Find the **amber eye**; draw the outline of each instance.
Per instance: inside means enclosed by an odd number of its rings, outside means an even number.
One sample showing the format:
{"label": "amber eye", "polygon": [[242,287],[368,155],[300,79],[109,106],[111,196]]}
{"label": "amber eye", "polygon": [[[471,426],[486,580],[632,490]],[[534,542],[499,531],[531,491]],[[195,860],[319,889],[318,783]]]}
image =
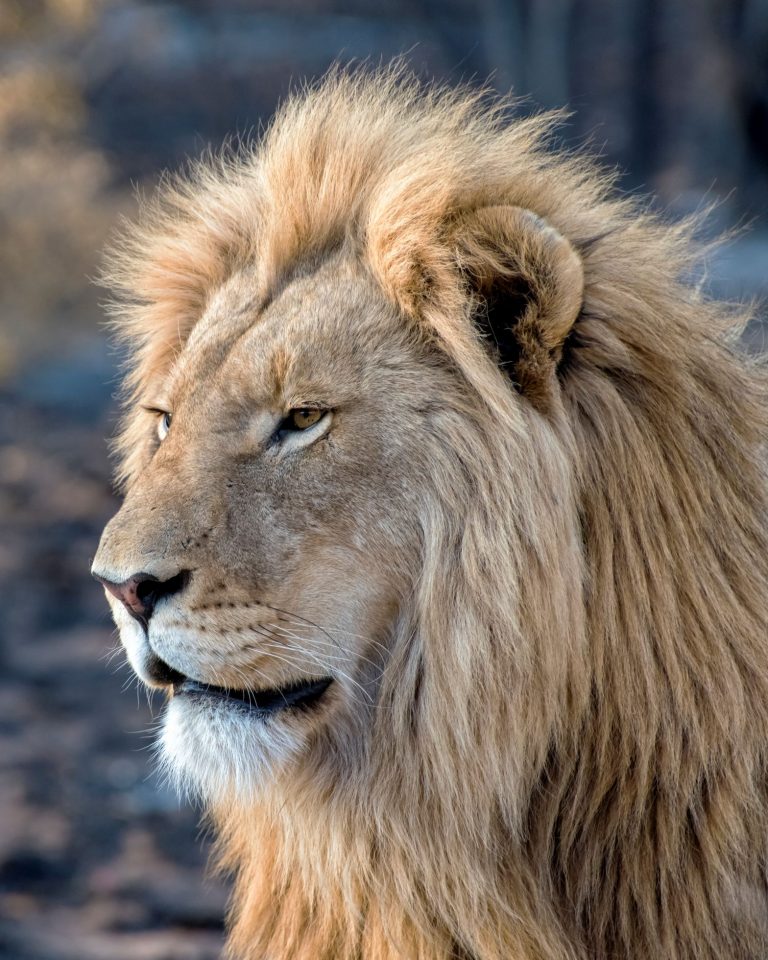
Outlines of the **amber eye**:
{"label": "amber eye", "polygon": [[166,412],[159,417],[157,432],[158,432],[158,437],[160,441],[164,440],[169,430],[171,424],[172,416],[170,413]]}
{"label": "amber eye", "polygon": [[307,431],[330,417],[330,410],[312,407],[302,407],[291,409],[280,423],[276,431],[276,440],[286,440],[291,436]]}
{"label": "amber eye", "polygon": [[305,430],[319,422],[323,418],[325,411],[315,408],[295,408],[297,409],[291,410],[281,425],[283,429],[296,430]]}

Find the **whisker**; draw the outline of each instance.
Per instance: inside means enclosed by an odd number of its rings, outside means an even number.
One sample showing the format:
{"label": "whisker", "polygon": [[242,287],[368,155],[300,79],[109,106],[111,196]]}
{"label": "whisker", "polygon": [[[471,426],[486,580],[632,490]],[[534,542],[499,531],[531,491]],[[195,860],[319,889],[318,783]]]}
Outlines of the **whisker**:
{"label": "whisker", "polygon": [[334,645],[338,645],[338,641],[322,627],[318,624],[312,621],[300,616],[270,605],[264,602],[265,607],[285,616],[293,619],[299,622],[310,626],[324,634]]}
{"label": "whisker", "polygon": [[99,659],[109,666],[114,659],[122,652],[124,652],[124,649],[120,643],[116,643],[110,650],[104,652]]}
{"label": "whisker", "polygon": [[[274,607],[266,603],[262,603],[262,605],[297,623],[303,623],[313,627],[319,630],[328,636],[333,642],[337,642],[327,629],[312,621],[297,614]],[[388,652],[388,647],[369,635],[364,635],[358,634],[340,627],[333,627],[334,634],[340,634],[354,639],[358,639],[377,647],[383,652]]]}
{"label": "whisker", "polygon": [[[372,698],[368,691],[355,679],[343,670],[331,664],[326,663],[317,655],[303,647],[300,652],[302,657],[307,659],[312,663],[324,669],[332,669],[336,675],[358,689],[363,696],[370,702],[372,702]],[[276,644],[267,642],[264,646],[265,650],[269,651],[268,655],[284,662],[291,666],[295,667],[298,666],[282,657],[277,656],[273,651],[279,648],[282,652],[286,652],[285,648]],[[270,640],[275,640],[275,638],[265,634]],[[302,640],[298,636],[296,639]]]}
{"label": "whisker", "polygon": [[[321,666],[332,666],[338,675],[360,690],[370,702],[372,699],[365,687],[346,672],[333,664],[338,662],[349,663],[355,667],[358,661],[344,653],[340,656],[308,650],[305,645],[301,647],[301,655],[311,659],[315,663]],[[309,638],[294,633],[282,627],[272,627],[272,631],[278,629],[290,639],[296,640],[303,644],[319,642],[317,637]],[[362,658],[379,669],[379,677],[382,672],[380,665],[374,663],[366,658]],[[267,632],[262,634],[268,636],[272,639],[280,639],[271,632]],[[334,662],[328,665],[320,659],[321,655],[327,661]],[[340,648],[333,646],[335,650]]]}
{"label": "whisker", "polygon": [[[286,657],[280,656],[272,651],[272,645],[268,644],[261,647],[271,648],[267,655],[272,659],[280,661],[293,669],[298,669],[298,664],[292,662],[288,659]],[[271,682],[269,677],[268,679],[262,671],[255,667],[253,669],[260,673],[261,676],[269,683]],[[287,705],[287,701],[283,694],[283,698]],[[284,648],[277,648],[282,650]]]}
{"label": "whisker", "polygon": [[[338,644],[337,636],[341,636],[362,641],[371,645],[377,648],[383,653],[388,653],[389,649],[386,645],[368,635],[363,635],[352,632],[339,627],[333,627],[333,640],[335,644]],[[316,627],[323,632],[326,636],[330,636],[330,632],[309,621],[302,621]],[[300,621],[287,615],[288,619],[293,619],[298,624]]]}
{"label": "whisker", "polygon": [[289,630],[285,627],[271,627],[272,631],[279,630],[281,634],[289,639],[297,640],[301,643],[310,643],[314,646],[329,647],[338,652],[332,654],[323,652],[323,656],[335,661],[348,664],[353,667],[361,663],[366,663],[383,673],[382,665],[361,654],[353,654],[345,652],[339,646],[333,645],[321,637],[306,637]]}
{"label": "whisker", "polygon": [[366,663],[375,668],[382,669],[382,665],[367,657],[361,654],[352,654],[344,650],[338,642],[332,643],[322,637],[307,637],[303,635],[299,635],[285,627],[277,625],[265,625],[259,626],[265,626],[272,630],[278,630],[287,636],[302,642],[310,642],[314,644],[322,645],[333,647],[344,661],[354,665],[361,663]]}

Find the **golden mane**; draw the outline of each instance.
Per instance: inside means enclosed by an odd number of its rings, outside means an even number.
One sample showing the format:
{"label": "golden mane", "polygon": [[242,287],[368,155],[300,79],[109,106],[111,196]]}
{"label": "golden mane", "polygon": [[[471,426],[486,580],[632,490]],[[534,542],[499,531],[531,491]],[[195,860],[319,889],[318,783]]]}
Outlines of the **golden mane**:
{"label": "golden mane", "polygon": [[[233,955],[271,960],[591,958],[754,959],[765,954],[768,708],[768,522],[764,460],[767,405],[764,368],[730,346],[746,316],[702,296],[688,281],[696,255],[689,224],[671,226],[612,191],[611,180],[586,160],[550,150],[551,116],[511,121],[507,107],[474,92],[427,88],[393,70],[375,75],[340,73],[287,101],[260,143],[196,164],[186,177],[168,179],[112,256],[109,281],[118,294],[117,325],[133,349],[128,419],[119,442],[123,479],[131,482],[145,442],[132,406],[168,368],[214,291],[236,270],[252,271],[254,300],[270,300],[301,266],[345,245],[356,250],[387,298],[430,334],[461,373],[475,402],[456,400],[465,430],[446,420],[444,459],[435,463],[433,512],[422,519],[423,569],[401,625],[367,740],[367,773],[352,784],[296,783],[255,811],[217,811],[225,860],[238,868]],[[523,207],[551,223],[579,251],[584,267],[584,303],[559,365],[560,398],[555,409],[510,415],[510,385],[499,377],[468,320],[476,304],[457,265],[451,227],[467,212],[501,203]]]}

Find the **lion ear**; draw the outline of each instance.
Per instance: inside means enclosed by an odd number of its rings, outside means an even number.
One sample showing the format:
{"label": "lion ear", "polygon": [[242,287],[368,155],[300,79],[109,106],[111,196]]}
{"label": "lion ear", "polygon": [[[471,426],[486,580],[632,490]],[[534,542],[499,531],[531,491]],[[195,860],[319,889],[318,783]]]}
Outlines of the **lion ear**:
{"label": "lion ear", "polygon": [[491,206],[471,211],[458,222],[455,237],[457,262],[476,299],[475,323],[497,361],[523,395],[544,412],[550,411],[556,388],[556,373],[564,343],[582,307],[584,279],[582,260],[568,240],[549,223],[531,211],[517,206]]}

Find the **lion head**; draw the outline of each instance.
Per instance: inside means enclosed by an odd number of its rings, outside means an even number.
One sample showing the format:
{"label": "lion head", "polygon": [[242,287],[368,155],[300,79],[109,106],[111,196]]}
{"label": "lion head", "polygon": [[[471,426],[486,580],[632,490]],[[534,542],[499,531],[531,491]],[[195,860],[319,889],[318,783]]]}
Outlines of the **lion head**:
{"label": "lion head", "polygon": [[282,960],[621,957],[756,957],[765,945],[768,562],[766,521],[764,376],[725,342],[741,318],[681,282],[692,264],[690,225],[669,227],[613,193],[607,178],[587,161],[548,149],[549,117],[514,121],[480,94],[421,88],[397,71],[373,76],[338,74],[286,104],[260,143],[204,162],[166,183],[113,253],[110,274],[119,331],[132,348],[126,415],[118,446],[126,501],[104,532],[93,570],[104,585],[131,664],[144,683],[168,691],[161,752],[174,778],[200,794],[221,828],[223,858],[239,872],[231,948],[236,956]]}

